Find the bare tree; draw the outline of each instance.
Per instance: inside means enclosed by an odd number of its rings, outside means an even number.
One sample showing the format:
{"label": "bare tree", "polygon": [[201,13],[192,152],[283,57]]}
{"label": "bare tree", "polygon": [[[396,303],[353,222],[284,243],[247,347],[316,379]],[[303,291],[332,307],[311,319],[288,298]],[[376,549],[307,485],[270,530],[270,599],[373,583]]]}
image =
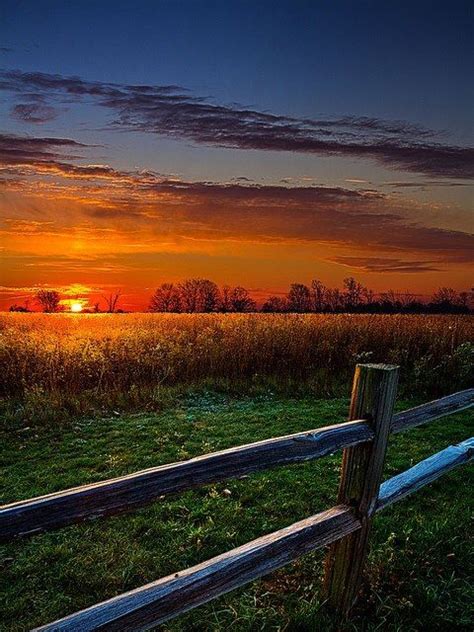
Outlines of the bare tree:
{"label": "bare tree", "polygon": [[102,297],[106,304],[106,313],[113,313],[117,311],[117,306],[121,295],[121,291],[119,289],[118,291],[111,293],[107,296]]}
{"label": "bare tree", "polygon": [[256,310],[256,305],[254,300],[250,296],[249,291],[239,285],[230,291],[230,306],[232,312],[251,312]]}
{"label": "bare tree", "polygon": [[395,291],[390,289],[380,294],[380,298],[382,305],[386,310],[393,311],[401,307],[399,297]]}
{"label": "bare tree", "polygon": [[349,309],[358,307],[361,304],[363,295],[366,290],[363,286],[352,277],[348,277],[343,280],[343,283],[345,291],[344,294],[346,306]]}
{"label": "bare tree", "polygon": [[219,304],[219,291],[217,285],[213,282],[207,279],[186,279],[179,287],[182,303],[184,310],[189,313],[206,312],[216,312]]}
{"label": "bare tree", "polygon": [[199,280],[195,279],[187,279],[179,285],[179,289],[183,308],[184,311],[190,313],[194,313],[198,311],[199,301]]}
{"label": "bare tree", "polygon": [[200,280],[200,289],[199,293],[200,301],[200,311],[207,313],[213,312],[217,311],[219,303],[219,290],[217,285],[212,281],[205,279]]}
{"label": "bare tree", "polygon": [[289,311],[300,313],[309,312],[311,309],[311,295],[308,286],[298,283],[293,283],[290,287],[287,297]]}
{"label": "bare tree", "polygon": [[42,308],[43,312],[52,313],[60,311],[60,295],[58,291],[52,290],[39,290],[36,294],[36,299]]}
{"label": "bare tree", "polygon": [[405,292],[400,293],[398,296],[401,307],[405,309],[406,308],[413,304],[417,298],[417,296],[407,290],[405,290]]}
{"label": "bare tree", "polygon": [[362,291],[362,298],[365,305],[370,307],[371,306],[375,303],[375,292],[372,290],[368,288],[364,287]]}
{"label": "bare tree", "polygon": [[281,297],[275,296],[271,296],[263,303],[261,310],[262,312],[271,313],[282,313],[288,311],[288,307],[286,299]]}
{"label": "bare tree", "polygon": [[324,310],[325,302],[325,294],[327,290],[326,286],[318,279],[314,279],[311,283],[311,297],[312,307],[313,311],[317,312],[321,312]]}
{"label": "bare tree", "polygon": [[459,299],[458,294],[453,288],[443,287],[437,290],[434,294],[432,298],[432,302],[437,305],[445,307],[450,307],[457,304]]}
{"label": "bare tree", "polygon": [[230,312],[232,307],[231,304],[231,295],[232,289],[229,285],[225,285],[221,288],[220,295],[220,301],[219,310],[224,313]]}
{"label": "bare tree", "polygon": [[344,306],[344,296],[338,288],[328,288],[325,293],[325,305],[328,310],[332,312],[337,312],[342,310]]}
{"label": "bare tree", "polygon": [[153,312],[172,312],[176,313],[181,311],[181,298],[179,288],[172,283],[164,283],[158,288],[157,288],[151,299],[149,310]]}
{"label": "bare tree", "polygon": [[458,303],[461,306],[463,310],[469,310],[470,298],[470,293],[465,291],[463,291],[459,293]]}

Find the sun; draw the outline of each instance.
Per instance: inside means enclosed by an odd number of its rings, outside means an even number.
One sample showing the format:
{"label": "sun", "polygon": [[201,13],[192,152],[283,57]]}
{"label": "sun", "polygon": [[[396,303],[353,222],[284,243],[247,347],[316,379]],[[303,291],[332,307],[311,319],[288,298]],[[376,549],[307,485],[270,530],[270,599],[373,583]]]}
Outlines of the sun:
{"label": "sun", "polygon": [[78,313],[82,311],[83,310],[83,306],[82,303],[78,302],[72,302],[70,305],[70,311],[74,313]]}

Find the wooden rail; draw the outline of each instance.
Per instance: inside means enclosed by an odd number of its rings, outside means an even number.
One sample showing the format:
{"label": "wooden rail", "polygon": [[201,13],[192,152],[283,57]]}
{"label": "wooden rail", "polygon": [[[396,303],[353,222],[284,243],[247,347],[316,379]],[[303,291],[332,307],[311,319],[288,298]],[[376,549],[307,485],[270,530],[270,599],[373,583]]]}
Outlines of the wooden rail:
{"label": "wooden rail", "polygon": [[[337,506],[278,531],[262,537],[186,570],[168,576],[36,629],[43,632],[73,632],[99,630],[144,630],[159,624],[277,569],[308,552],[329,544],[360,529],[362,524],[355,515],[354,509],[346,506]],[[452,446],[419,463],[405,472],[386,481],[381,486],[377,511],[382,509],[423,487],[453,468],[474,458],[474,438],[456,446]]]}
{"label": "wooden rail", "polygon": [[382,484],[380,491],[376,510],[379,511],[391,504],[400,500],[424,486],[431,483],[444,474],[458,466],[465,464],[474,458],[474,437],[473,437],[461,443],[447,448],[422,461],[406,471],[388,480]]}
{"label": "wooden rail", "polygon": [[373,432],[365,421],[357,421],[350,423],[344,423],[306,432],[266,440],[201,456],[185,461],[148,469],[129,475],[67,490],[0,507],[0,539],[5,540],[17,535],[31,534],[84,520],[128,511],[170,493],[182,492],[202,485],[239,477],[279,465],[294,463],[327,455],[349,445],[370,441],[373,437]]}
{"label": "wooden rail", "polygon": [[343,464],[338,503],[335,507],[255,540],[205,562],[103,602],[37,629],[46,631],[145,630],[283,566],[307,552],[331,544],[326,563],[325,589],[328,602],[339,615],[347,615],[355,599],[366,555],[370,526],[375,513],[423,487],[454,468],[474,458],[474,438],[441,451],[402,473],[382,483],[381,478],[388,436],[459,411],[474,405],[474,388],[393,415],[398,368],[385,365],[360,365],[356,369],[349,422],[250,444],[113,479],[7,505],[0,508],[0,538],[6,540],[19,535],[27,535],[104,515],[121,513],[145,504],[163,495],[182,491],[209,483],[237,477],[276,466],[318,458],[344,448]]}
{"label": "wooden rail", "polygon": [[352,509],[344,506],[337,506],[280,530],[252,541],[242,546],[178,573],[173,574],[38,629],[43,631],[54,632],[66,631],[73,632],[97,630],[120,631],[145,630],[215,598],[283,566],[301,555],[330,543],[356,530],[361,526]]}
{"label": "wooden rail", "polygon": [[[357,420],[249,444],[201,456],[185,461],[147,469],[132,474],[74,488],[6,505],[0,508],[0,542],[17,536],[33,534],[89,519],[122,513],[135,509],[168,494],[182,492],[206,484],[218,482],[278,466],[319,458],[345,448],[373,440],[374,431],[365,420]],[[392,432],[397,433],[457,412],[474,405],[474,388],[395,414],[392,419]]]}
{"label": "wooden rail", "polygon": [[459,412],[474,405],[474,388],[471,388],[413,408],[400,413],[393,415],[392,428],[392,433],[398,433],[435,420],[448,415]]}

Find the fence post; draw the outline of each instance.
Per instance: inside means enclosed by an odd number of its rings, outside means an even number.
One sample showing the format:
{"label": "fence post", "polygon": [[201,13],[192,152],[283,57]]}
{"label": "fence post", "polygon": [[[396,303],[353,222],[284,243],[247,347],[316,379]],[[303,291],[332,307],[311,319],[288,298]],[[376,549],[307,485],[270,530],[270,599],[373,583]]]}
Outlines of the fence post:
{"label": "fence post", "polygon": [[338,499],[338,503],[353,506],[362,524],[361,529],[343,538],[331,546],[326,557],[324,584],[323,590],[329,607],[341,617],[347,617],[357,597],[362,572],[367,555],[369,533],[379,491],[397,388],[399,367],[385,364],[359,364],[355,370],[349,416],[349,420],[366,418],[374,430],[375,436],[373,441],[344,449]]}

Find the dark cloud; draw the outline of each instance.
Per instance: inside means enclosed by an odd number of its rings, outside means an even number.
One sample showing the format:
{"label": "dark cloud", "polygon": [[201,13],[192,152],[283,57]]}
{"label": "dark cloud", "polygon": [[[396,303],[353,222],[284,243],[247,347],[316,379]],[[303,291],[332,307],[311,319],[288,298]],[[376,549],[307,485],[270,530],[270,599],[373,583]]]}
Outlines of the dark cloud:
{"label": "dark cloud", "polygon": [[87,207],[85,213],[99,220],[121,224],[129,222],[132,227],[145,226],[161,238],[166,235],[193,239],[247,241],[279,244],[313,244],[316,254],[320,246],[342,246],[374,252],[409,253],[424,257],[423,262],[371,257],[364,262],[375,271],[415,271],[422,272],[435,270],[440,264],[462,264],[474,262],[474,235],[466,232],[429,227],[407,221],[390,199],[382,195],[334,187],[297,187],[287,188],[282,186],[225,184],[163,180],[155,183],[148,181],[136,184],[141,194],[135,199],[131,196],[122,196],[114,201],[108,198],[105,206]]}
{"label": "dark cloud", "polygon": [[474,176],[474,148],[436,142],[434,131],[402,121],[386,121],[375,118],[348,116],[330,119],[314,119],[283,116],[242,107],[216,104],[206,97],[194,96],[177,86],[126,85],[85,81],[77,77],[66,77],[41,73],[23,73],[19,71],[7,71],[0,74],[0,88],[22,96],[27,92],[61,101],[65,99],[79,100],[88,97],[114,113],[113,125],[131,130],[152,133],[218,147],[309,153],[322,156],[339,156],[374,160],[390,168],[438,177],[467,178]]}
{"label": "dark cloud", "polygon": [[247,177],[243,176],[240,176],[232,178],[232,181],[239,182],[254,182],[253,180]]}
{"label": "dark cloud", "polygon": [[[369,257],[341,257],[335,262],[380,272],[417,272],[433,271],[443,264],[465,264],[474,262],[474,234],[426,226],[409,221],[406,217],[410,202],[375,191],[338,187],[269,185],[245,182],[189,182],[147,171],[122,171],[106,165],[84,165],[71,163],[67,155],[87,147],[71,139],[55,138],[37,138],[2,134],[0,138],[0,164],[8,177],[3,184],[5,189],[33,199],[38,188],[38,177],[45,175],[57,176],[54,181],[46,180],[42,183],[40,198],[56,201],[58,190],[65,192],[60,178],[71,179],[66,189],[78,212],[77,222],[92,218],[95,226],[134,233],[137,229],[143,237],[154,239],[168,238],[215,241],[222,240],[263,243],[303,244],[314,248],[316,254],[320,249],[335,246],[371,253]],[[379,252],[389,256],[376,257]]]}
{"label": "dark cloud", "polygon": [[42,138],[0,133],[0,162],[2,165],[9,166],[33,165],[37,163],[51,164],[58,159],[68,159],[77,157],[63,152],[87,147],[87,145],[71,139],[44,137]]}
{"label": "dark cloud", "polygon": [[340,256],[331,260],[335,262],[349,267],[371,272],[419,273],[422,272],[438,272],[442,270],[435,266],[433,261],[408,260],[377,257],[370,257]]}
{"label": "dark cloud", "polygon": [[24,103],[22,104],[18,104],[12,107],[11,112],[12,117],[23,122],[34,123],[44,123],[55,119],[59,114],[59,109],[52,106],[34,103]]}
{"label": "dark cloud", "polygon": [[425,180],[420,182],[407,182],[403,181],[389,182],[383,183],[383,187],[384,186],[395,188],[410,188],[443,187],[458,187],[473,186],[468,182],[464,182],[444,180],[439,180],[431,181]]}

